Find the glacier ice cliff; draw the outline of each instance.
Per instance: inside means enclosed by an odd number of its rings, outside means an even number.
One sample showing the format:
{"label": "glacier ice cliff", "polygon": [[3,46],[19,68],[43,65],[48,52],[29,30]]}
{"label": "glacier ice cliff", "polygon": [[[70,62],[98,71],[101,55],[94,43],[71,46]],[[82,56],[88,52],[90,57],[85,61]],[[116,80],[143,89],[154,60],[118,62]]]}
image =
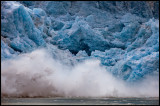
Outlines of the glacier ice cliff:
{"label": "glacier ice cliff", "polygon": [[3,61],[17,57],[18,55],[30,52],[39,48],[44,48],[48,49],[51,53],[53,58],[60,60],[64,64],[73,66],[85,60],[90,59],[99,59],[104,67],[116,77],[120,78],[128,82],[132,82],[141,80],[147,75],[155,73],[159,74],[159,1],[152,2],[142,1],[73,1],[6,1],[2,1],[1,4],[1,61]]}

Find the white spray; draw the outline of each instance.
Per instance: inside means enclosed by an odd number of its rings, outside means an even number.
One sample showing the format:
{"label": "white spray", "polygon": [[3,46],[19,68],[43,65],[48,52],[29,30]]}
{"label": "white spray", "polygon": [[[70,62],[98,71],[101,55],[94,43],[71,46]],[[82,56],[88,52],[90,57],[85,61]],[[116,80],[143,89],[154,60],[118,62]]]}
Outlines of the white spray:
{"label": "white spray", "polygon": [[44,49],[39,49],[41,50],[36,50],[30,53],[20,55],[18,58],[10,60],[2,61],[1,66],[2,64],[1,73],[1,87],[2,96],[15,97],[53,97],[57,96],[70,97],[159,97],[159,80],[149,77],[145,80],[135,86],[131,86],[127,85],[124,81],[115,78],[111,73],[107,72],[105,68],[100,65],[100,60],[87,60],[82,63],[80,63],[73,67],[63,65],[60,61],[53,59],[49,53]]}

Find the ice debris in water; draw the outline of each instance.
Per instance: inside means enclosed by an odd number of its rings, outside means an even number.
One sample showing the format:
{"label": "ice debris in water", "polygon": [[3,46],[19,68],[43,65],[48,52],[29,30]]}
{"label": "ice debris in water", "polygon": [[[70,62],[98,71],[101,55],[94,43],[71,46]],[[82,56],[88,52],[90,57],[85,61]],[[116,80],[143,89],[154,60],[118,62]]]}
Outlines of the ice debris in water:
{"label": "ice debris in water", "polygon": [[91,58],[97,58],[101,60],[101,65],[105,66],[107,70],[111,72],[115,76],[130,82],[138,80],[156,71],[159,73],[159,15],[155,14],[160,10],[156,8],[158,2],[153,2],[153,7],[149,7],[146,1],[141,2],[131,1],[126,4],[122,0],[121,2],[115,1],[85,1],[39,1],[21,1],[17,2],[11,1],[2,1],[1,4],[1,61],[12,58],[22,53],[26,53],[35,50],[35,49],[44,47],[48,49],[52,53],[53,57],[60,60],[63,64],[73,65],[84,60]]}

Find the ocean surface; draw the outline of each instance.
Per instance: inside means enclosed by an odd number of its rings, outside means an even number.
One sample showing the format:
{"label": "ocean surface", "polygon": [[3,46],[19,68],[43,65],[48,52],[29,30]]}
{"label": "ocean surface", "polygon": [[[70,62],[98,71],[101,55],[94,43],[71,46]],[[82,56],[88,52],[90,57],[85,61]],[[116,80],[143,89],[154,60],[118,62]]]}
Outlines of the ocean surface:
{"label": "ocean surface", "polygon": [[1,98],[1,105],[159,105],[159,98]]}

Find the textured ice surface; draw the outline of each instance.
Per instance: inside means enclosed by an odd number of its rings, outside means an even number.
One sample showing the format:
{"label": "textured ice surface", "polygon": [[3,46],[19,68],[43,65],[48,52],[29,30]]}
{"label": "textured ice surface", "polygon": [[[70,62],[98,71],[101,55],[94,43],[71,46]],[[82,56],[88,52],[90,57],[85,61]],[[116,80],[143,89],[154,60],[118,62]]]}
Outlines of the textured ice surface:
{"label": "textured ice surface", "polygon": [[147,75],[155,72],[159,73],[159,6],[159,2],[154,2],[150,4],[144,1],[142,2],[130,1],[132,2],[108,1],[40,1],[21,1],[17,2],[11,1],[2,1],[1,6],[1,60],[5,60],[11,58],[13,58],[19,54],[29,52],[34,50],[38,48],[44,47],[48,49],[51,53],[54,58],[60,60],[64,64],[70,65],[72,66],[84,60],[92,58],[97,58],[101,60],[101,65],[105,66],[107,70],[117,77],[129,82],[134,81],[141,79]]}
{"label": "textured ice surface", "polygon": [[[2,13],[1,19],[2,21],[1,26],[2,28],[1,32],[1,36],[9,38],[9,39],[11,42],[12,48],[16,50],[21,51],[28,50],[29,47],[35,47],[35,45],[40,46],[45,44],[45,42],[42,36],[42,32],[36,28],[30,15],[26,8],[22,5],[18,5],[18,3],[16,2],[11,2],[13,4],[10,4],[10,2],[4,2],[3,3],[2,8],[4,8],[1,13]],[[16,8],[14,7],[16,4]]]}

